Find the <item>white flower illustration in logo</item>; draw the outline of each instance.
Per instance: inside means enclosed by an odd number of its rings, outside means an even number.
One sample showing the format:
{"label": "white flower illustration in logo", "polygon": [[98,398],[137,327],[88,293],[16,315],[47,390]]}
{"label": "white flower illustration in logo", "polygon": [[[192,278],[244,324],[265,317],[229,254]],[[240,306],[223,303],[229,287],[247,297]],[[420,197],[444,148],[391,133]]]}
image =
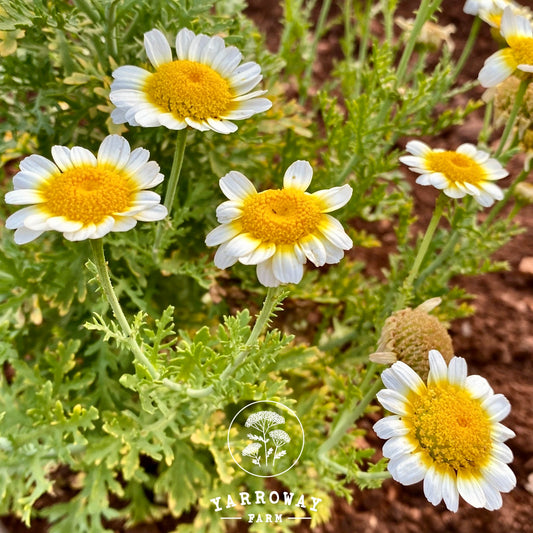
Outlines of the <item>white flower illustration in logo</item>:
{"label": "white flower illustration in logo", "polygon": [[[233,419],[228,432],[228,448],[233,459],[241,469],[250,474],[259,477],[272,477],[284,473],[296,464],[303,450],[304,436],[302,425],[294,411],[277,402],[269,401],[259,401],[250,404],[241,409]],[[269,410],[263,408],[265,405]]]}

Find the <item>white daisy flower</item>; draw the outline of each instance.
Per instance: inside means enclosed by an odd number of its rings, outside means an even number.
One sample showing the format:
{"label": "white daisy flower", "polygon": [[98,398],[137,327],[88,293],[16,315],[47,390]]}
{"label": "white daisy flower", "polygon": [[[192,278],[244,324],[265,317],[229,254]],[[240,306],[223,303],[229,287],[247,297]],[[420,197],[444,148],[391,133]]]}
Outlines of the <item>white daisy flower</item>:
{"label": "white daisy flower", "polygon": [[502,504],[501,492],[508,492],[516,486],[516,477],[507,465],[514,457],[504,441],[515,436],[514,432],[500,423],[510,412],[510,404],[503,395],[494,393],[486,379],[476,375],[467,376],[467,365],[463,358],[453,357],[448,366],[439,351],[433,350],[429,352],[430,371],[427,384],[405,363],[397,362],[381,374],[385,388],[376,395],[382,406],[393,413],[377,422],[373,427],[379,437],[387,440],[383,447],[383,455],[389,459],[388,470],[396,481],[408,486],[423,480],[424,493],[429,502],[436,506],[442,499],[450,511],[458,511],[459,495],[472,506],[492,510],[500,508]]}
{"label": "white daisy flower", "polygon": [[413,171],[421,174],[415,182],[421,185],[430,185],[442,190],[448,196],[454,198],[461,198],[468,194],[473,196],[479,204],[485,207],[491,206],[495,201],[503,199],[503,191],[492,182],[506,177],[508,173],[496,159],[490,158],[488,153],[478,150],[474,145],[466,143],[459,146],[456,151],[446,151],[442,149],[432,149],[421,141],[409,141],[405,149],[413,155],[399,157],[400,161],[408,166]]}
{"label": "white daisy flower", "polygon": [[217,218],[221,225],[210,232],[205,239],[208,246],[220,245],[214,259],[216,266],[224,269],[239,261],[243,264],[257,265],[257,277],[264,286],[274,287],[284,283],[298,283],[303,277],[303,266],[308,259],[317,266],[339,263],[345,252],[354,245],[340,223],[328,213],[345,205],[353,193],[349,185],[318,191],[312,194],[305,192],[310,184],[313,172],[308,161],[295,161],[286,171],[284,177],[284,188],[280,190],[268,190],[258,193],[252,183],[241,173],[232,171],[220,179],[220,187],[228,200],[217,207]]}
{"label": "white daisy flower", "polygon": [[242,55],[238,49],[232,46],[226,47],[223,39],[217,36],[212,37],[202,34],[196,35],[188,29],[179,30],[175,43],[177,59],[173,60],[170,45],[162,33],[155,29],[145,33],[144,42],[147,56],[156,71],[150,72],[136,66],[121,66],[113,72],[114,81],[111,86],[110,99],[116,108],[111,115],[112,120],[118,124],[126,122],[133,126],[155,127],[162,126],[178,131],[189,126],[201,131],[211,130],[225,134],[234,132],[238,127],[230,121],[249,118],[254,114],[268,110],[272,105],[269,99],[259,97],[267,92],[260,90],[250,92],[262,79],[260,66],[254,62],[241,63]]}
{"label": "white daisy flower", "polygon": [[162,219],[167,215],[167,209],[160,204],[160,195],[146,190],[164,181],[157,162],[149,161],[149,151],[140,147],[130,152],[129,142],[117,135],[110,135],[103,140],[96,157],[86,148],[57,146],[52,147],[53,162],[39,155],[31,155],[20,162],[20,171],[13,178],[14,190],[5,195],[6,204],[30,205],[12,214],[6,221],[7,229],[16,229],[14,236],[16,244],[24,244],[38,238],[44,231],[51,230],[62,232],[65,238],[72,241],[100,238],[112,231],[126,231],[134,227],[138,221],[154,221]]}
{"label": "white daisy flower", "polygon": [[485,87],[492,87],[502,82],[517,70],[529,73],[533,73],[533,27],[531,23],[527,18],[514,14],[510,7],[506,7],[503,12],[501,23],[500,32],[509,46],[496,52],[486,59],[483,67],[478,75],[478,79],[481,85]]}

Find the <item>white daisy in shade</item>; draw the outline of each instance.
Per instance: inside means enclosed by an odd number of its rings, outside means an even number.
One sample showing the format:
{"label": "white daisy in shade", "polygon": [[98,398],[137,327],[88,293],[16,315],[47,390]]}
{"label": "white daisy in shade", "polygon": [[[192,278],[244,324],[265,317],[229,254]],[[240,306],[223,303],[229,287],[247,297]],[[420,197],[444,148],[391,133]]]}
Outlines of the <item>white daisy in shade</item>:
{"label": "white daisy in shade", "polygon": [[295,161],[286,171],[284,177],[284,188],[280,190],[268,190],[258,193],[252,183],[241,173],[232,171],[220,179],[220,187],[228,200],[217,207],[217,219],[222,224],[207,234],[206,243],[209,247],[219,245],[214,260],[217,267],[224,269],[239,261],[244,264],[257,266],[257,278],[264,286],[274,287],[284,283],[298,283],[303,277],[303,266],[308,259],[317,266],[338,263],[344,255],[344,251],[354,246],[340,223],[328,213],[345,205],[353,193],[349,185],[318,191],[312,194],[305,192],[310,184],[313,172],[308,161]]}
{"label": "white daisy in shade", "polygon": [[413,155],[399,157],[400,161],[408,166],[413,171],[421,174],[415,182],[421,185],[430,185],[442,190],[448,196],[454,198],[461,198],[467,195],[472,195],[481,206],[490,207],[495,201],[503,199],[503,191],[493,182],[506,177],[508,173],[496,159],[490,157],[488,153],[477,149],[474,145],[466,143],[461,145],[454,152],[441,149],[432,149],[421,141],[409,141],[405,149]]}
{"label": "white daisy in shade", "polygon": [[202,34],[196,35],[188,29],[179,30],[175,43],[177,59],[173,60],[170,45],[162,33],[155,29],[145,33],[144,42],[147,56],[156,71],[151,72],[136,66],[121,66],[113,72],[114,81],[111,86],[110,99],[116,108],[111,115],[112,120],[118,124],[127,122],[131,125],[149,127],[163,126],[175,130],[181,130],[189,126],[201,131],[211,130],[225,134],[234,132],[238,127],[230,121],[249,118],[254,114],[268,110],[272,104],[268,99],[259,97],[267,91],[259,90],[250,92],[262,79],[260,66],[254,62],[241,63],[242,55],[235,46],[226,47],[223,38],[216,36],[212,37]]}
{"label": "white daisy in shade", "polygon": [[479,83],[485,87],[493,87],[503,81],[517,70],[530,74],[533,73],[533,27],[531,23],[527,18],[514,14],[510,7],[506,7],[503,12],[501,21],[500,32],[509,46],[499,50],[486,59],[485,63],[478,76]]}
{"label": "white daisy in shade", "polygon": [[160,196],[154,192],[145,190],[163,182],[157,162],[149,161],[149,151],[140,147],[130,152],[129,142],[117,135],[110,135],[103,140],[96,157],[87,149],[80,147],[53,146],[52,151],[53,162],[39,155],[31,155],[20,162],[20,171],[13,178],[14,190],[5,195],[6,204],[30,205],[12,214],[6,221],[7,229],[16,229],[14,237],[17,244],[24,244],[40,236],[44,231],[51,230],[62,232],[65,238],[72,241],[99,238],[112,231],[126,231],[134,227],[138,221],[154,221],[162,219],[167,215],[167,209],[160,204]]}
{"label": "white daisy in shade", "polygon": [[510,404],[502,394],[495,394],[485,378],[475,375],[467,376],[467,365],[463,358],[453,357],[448,365],[438,351],[432,349],[429,353],[430,370],[427,384],[405,363],[397,362],[381,374],[386,388],[376,394],[380,403],[394,414],[381,419],[373,427],[379,437],[387,440],[383,447],[383,455],[389,459],[388,469],[394,479],[401,484],[410,485],[423,480],[424,493],[429,502],[436,506],[442,499],[449,510],[458,511],[459,495],[472,506],[492,510],[500,508],[502,504],[501,492],[508,492],[516,486],[516,477],[507,465],[514,457],[504,441],[515,436],[514,432],[500,423],[510,412]]}

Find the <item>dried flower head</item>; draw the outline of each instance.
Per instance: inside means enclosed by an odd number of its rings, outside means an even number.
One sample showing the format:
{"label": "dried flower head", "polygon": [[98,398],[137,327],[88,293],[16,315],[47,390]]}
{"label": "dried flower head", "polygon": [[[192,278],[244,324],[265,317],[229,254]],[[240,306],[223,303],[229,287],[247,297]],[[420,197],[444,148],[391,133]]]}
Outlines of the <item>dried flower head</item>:
{"label": "dried flower head", "polygon": [[272,105],[269,99],[259,97],[267,91],[251,91],[262,79],[260,66],[254,62],[241,63],[242,55],[234,46],[226,47],[223,39],[217,36],[212,37],[202,34],[196,35],[188,29],[181,29],[177,35],[175,44],[177,59],[173,60],[170,46],[164,35],[158,30],[151,30],[145,34],[144,41],[147,55],[155,70],[151,72],[135,66],[121,66],[113,72],[114,81],[111,86],[110,99],[116,108],[110,116],[116,124],[126,123],[148,127],[164,126],[170,129],[179,130],[189,126],[201,131],[211,130],[225,134],[237,131],[237,126],[231,121],[248,118],[257,113],[268,110]]}
{"label": "dried flower head", "polygon": [[393,414],[378,421],[373,427],[379,437],[387,440],[383,447],[383,455],[389,458],[388,470],[396,481],[408,486],[423,480],[424,493],[429,502],[436,505],[443,500],[449,511],[457,511],[460,496],[474,507],[496,510],[502,506],[501,492],[508,492],[516,486],[516,477],[507,465],[513,458],[511,450],[503,442],[516,434],[500,423],[510,412],[510,404],[503,395],[494,393],[486,379],[476,375],[467,376],[467,365],[463,358],[453,357],[448,366],[439,352],[434,350],[429,353],[430,370],[427,385],[406,363],[398,362],[381,374],[385,388],[377,394],[379,402]]}
{"label": "dried flower head", "polygon": [[[423,25],[416,41],[433,49],[439,49],[442,43],[444,43],[452,53],[456,47],[450,35],[455,32],[457,28],[454,24],[450,24],[443,26],[437,24],[430,21],[428,21]],[[406,19],[402,17],[396,17],[395,20],[396,24],[405,32],[407,37],[414,27],[414,19]]]}
{"label": "dried flower head", "polygon": [[453,356],[453,350],[452,341],[445,326],[434,316],[428,314],[441,302],[441,298],[431,298],[414,309],[408,308],[395,312],[386,320],[379,339],[377,351],[369,356],[370,361],[382,364],[391,364],[397,361],[402,361],[407,364],[425,380],[429,371],[429,365],[428,354],[431,349],[438,349],[448,363]]}

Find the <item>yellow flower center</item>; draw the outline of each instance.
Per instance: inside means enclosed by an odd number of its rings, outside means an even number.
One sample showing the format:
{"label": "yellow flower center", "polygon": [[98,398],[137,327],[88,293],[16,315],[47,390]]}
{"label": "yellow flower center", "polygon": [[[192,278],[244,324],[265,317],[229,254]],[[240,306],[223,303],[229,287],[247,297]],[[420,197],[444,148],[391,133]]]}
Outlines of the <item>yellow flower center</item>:
{"label": "yellow flower center", "polygon": [[491,424],[487,412],[482,408],[479,400],[473,399],[465,389],[446,383],[428,387],[424,393],[410,397],[413,413],[405,418],[405,422],[412,430],[411,435],[422,450],[426,452],[436,464],[450,466],[456,470],[467,469],[476,470],[485,464],[490,454],[492,446],[491,431]]}
{"label": "yellow flower center", "polygon": [[512,54],[518,65],[523,64],[529,65],[533,65],[533,37],[510,37],[507,41],[511,49]]}
{"label": "yellow flower center", "polygon": [[294,244],[307,235],[315,231],[322,217],[320,202],[314,197],[296,189],[291,188],[280,190],[268,190],[248,197],[244,202],[242,216],[239,220],[244,232],[248,232],[254,237],[264,242],[278,244]]}
{"label": "yellow flower center", "polygon": [[135,190],[134,185],[127,175],[113,168],[108,167],[83,165],[55,175],[47,181],[41,189],[41,193],[45,201],[41,206],[54,216],[62,216],[71,221],[81,222],[85,225],[92,223],[98,224],[107,216],[127,211],[131,204],[132,196]]}
{"label": "yellow flower center", "polygon": [[228,111],[231,105],[232,95],[228,81],[209,66],[197,62],[186,60],[176,60],[159,66],[157,70],[147,78],[144,88],[150,101],[166,112],[171,112],[177,119],[182,120],[188,117],[198,121],[202,121],[211,118],[217,119]]}
{"label": "yellow flower center", "polygon": [[445,151],[441,152],[432,152],[425,156],[428,170],[441,173],[449,180],[455,183],[461,183],[466,182],[475,185],[486,180],[487,173],[484,168],[470,157],[466,155],[452,151]]}

